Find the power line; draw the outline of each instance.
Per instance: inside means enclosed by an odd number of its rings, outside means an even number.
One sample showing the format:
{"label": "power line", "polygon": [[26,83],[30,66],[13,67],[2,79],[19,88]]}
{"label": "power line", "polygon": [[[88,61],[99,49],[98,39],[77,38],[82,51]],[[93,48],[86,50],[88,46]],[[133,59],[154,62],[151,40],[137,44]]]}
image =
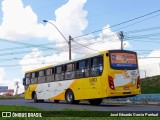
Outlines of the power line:
{"label": "power line", "polygon": [[97,50],[84,46],[86,45],[80,44],[81,43],[74,41],[72,38],[72,41],[88,49],[100,52],[101,51]]}
{"label": "power line", "polygon": [[160,32],[156,33],[148,34],[146,34],[134,36],[125,36],[128,38],[138,38],[149,37],[156,36],[160,36]]}
{"label": "power line", "polygon": [[[136,18],[111,26],[107,28],[105,28],[100,30],[95,31],[81,36],[75,37],[75,38],[81,37],[95,32],[101,31],[105,29],[111,28],[111,27],[114,27],[122,24],[124,24],[128,22],[130,22],[137,19],[139,19],[143,17],[159,12],[160,10],[157,10],[157,11],[152,12]],[[16,44],[20,44],[20,45],[28,45],[28,46],[40,47],[36,45],[28,44],[28,43],[17,42],[17,41],[8,41],[8,40],[5,40],[5,41],[7,41],[7,42],[11,42]],[[92,48],[87,47],[75,41],[74,42],[76,42],[78,44],[89,49],[96,51],[98,50],[92,49]],[[0,39],[1,41],[4,41],[4,39]],[[46,48],[46,49],[52,49],[52,48]],[[72,40],[73,41],[73,40]]]}
{"label": "power line", "polygon": [[[83,35],[83,36],[87,35],[97,32],[101,31],[105,29],[111,28],[111,27],[115,27],[119,25],[124,24],[128,22],[135,21],[133,20],[139,19],[146,16],[159,12],[160,10],[156,10],[158,11],[155,11],[151,13],[149,13],[145,15],[132,19],[118,24],[111,26],[110,27],[99,30],[93,32]],[[32,46],[37,47],[38,47],[38,45],[34,45],[26,43],[19,42],[15,41],[8,41],[7,39],[7,42],[9,42],[20,45],[30,46],[34,47]],[[80,44],[81,43],[74,41],[76,40],[71,40],[78,44],[86,48],[96,51],[99,51],[94,49],[84,46],[86,45]],[[46,49],[50,49],[52,48],[42,47]],[[77,36],[79,37],[75,37],[75,38],[82,37],[82,36]],[[4,39],[0,39],[2,41],[4,41]],[[143,37],[144,37],[144,36],[143,35]]]}
{"label": "power line", "polygon": [[[139,23],[142,22],[143,22],[152,18],[155,17],[159,16],[160,14],[153,16],[146,19],[144,19],[142,20],[128,25],[117,29],[113,31],[114,32],[120,30],[124,28],[126,28]],[[102,37],[100,36],[96,36],[89,38],[84,38],[87,40],[95,39],[100,38]],[[79,38],[75,38],[77,39],[73,39],[76,40],[81,40]],[[113,33],[111,32],[106,33],[108,34]],[[113,36],[115,35],[114,33]],[[126,33],[126,32],[125,31],[125,33]],[[111,36],[111,35],[110,34],[110,36]]]}
{"label": "power line", "polygon": [[156,10],[156,11],[151,12],[147,14],[134,18],[120,23],[113,25],[109,27],[97,30],[83,35],[75,37],[72,39],[78,38],[89,35],[90,34],[92,34],[103,30],[111,28],[124,24],[138,19],[151,15],[155,13],[160,12],[160,10]]}
{"label": "power line", "polygon": [[[50,64],[54,64],[51,62],[47,62],[49,63],[35,63],[37,64],[33,63],[25,64],[22,66],[30,66],[33,65],[31,66],[36,65],[41,65]],[[10,68],[11,67],[17,67],[21,65],[19,64],[12,64],[8,65],[0,65],[0,67]],[[149,59],[154,58],[155,59],[159,59],[160,57],[138,57],[138,59]]]}
{"label": "power line", "polygon": [[[22,42],[10,40],[0,38],[0,41],[5,42],[7,42],[12,43],[18,45],[16,44],[20,45],[29,46],[35,47],[39,47],[47,49],[52,49],[53,51],[53,48],[50,48],[43,46],[36,45]],[[56,48],[55,47],[55,49],[56,49]]]}
{"label": "power line", "polygon": [[[119,30],[123,28],[125,28],[131,26],[131,25],[135,25],[136,24],[144,21],[153,18],[153,17],[156,17],[159,16],[160,14],[150,17],[146,19],[143,19],[143,20],[131,24],[126,26],[115,30]],[[90,39],[94,39],[99,37],[100,38],[100,36],[96,36],[96,37]],[[104,29],[107,29],[107,28],[104,28]],[[79,36],[79,37],[82,37],[82,36]],[[78,37],[76,37],[76,40]],[[110,27],[108,27],[109,29]],[[103,30],[103,29],[100,29]],[[111,27],[112,27],[112,26]],[[110,33],[111,33],[111,32]],[[88,34],[87,34],[88,35]],[[85,35],[84,36],[85,36]],[[117,41],[116,42],[117,42]]]}
{"label": "power line", "polygon": [[148,18],[144,19],[141,20],[133,23],[125,26],[117,29],[113,31],[117,31],[120,30],[124,28],[126,28],[139,23],[143,22],[152,18],[154,18],[160,16],[160,14],[159,14],[152,16]]}
{"label": "power line", "polygon": [[[34,46],[27,46],[23,47],[12,47],[8,48],[0,49],[0,51],[9,51],[13,50],[26,49],[33,47]],[[53,44],[54,43],[46,43],[42,44],[37,45],[40,47]]]}
{"label": "power line", "polygon": [[157,30],[158,29],[159,31],[160,27],[160,26],[154,26],[156,27],[151,27],[147,28],[134,30],[125,32],[123,33],[128,34],[132,33],[131,34],[135,33],[139,32],[137,33],[142,32],[144,32],[153,30]]}
{"label": "power line", "polygon": [[160,42],[154,41],[141,40],[131,39],[126,38],[128,39],[125,40],[130,41],[134,41],[141,42],[145,42],[156,43],[160,43]]}

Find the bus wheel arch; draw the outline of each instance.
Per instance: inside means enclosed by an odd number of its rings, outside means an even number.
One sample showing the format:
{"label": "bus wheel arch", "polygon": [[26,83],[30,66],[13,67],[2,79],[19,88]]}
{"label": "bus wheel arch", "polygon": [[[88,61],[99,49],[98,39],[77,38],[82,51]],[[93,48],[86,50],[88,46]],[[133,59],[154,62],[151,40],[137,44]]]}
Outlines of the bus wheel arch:
{"label": "bus wheel arch", "polygon": [[32,98],[36,104],[38,102],[37,95],[35,91],[33,91],[32,94]]}
{"label": "bus wheel arch", "polygon": [[34,90],[32,93],[32,97],[30,98],[34,99],[34,94],[36,94],[36,92]]}
{"label": "bus wheel arch", "polygon": [[66,102],[72,104],[74,101],[74,94],[72,90],[71,89],[67,89],[65,93],[65,98]]}
{"label": "bus wheel arch", "polygon": [[33,99],[35,103],[40,102],[44,102],[44,100],[42,99],[37,99],[37,95],[35,91],[33,91],[32,94],[32,99]]}
{"label": "bus wheel arch", "polygon": [[72,104],[79,104],[80,100],[75,100],[75,96],[72,90],[71,89],[67,89],[65,93],[65,99],[67,103]]}

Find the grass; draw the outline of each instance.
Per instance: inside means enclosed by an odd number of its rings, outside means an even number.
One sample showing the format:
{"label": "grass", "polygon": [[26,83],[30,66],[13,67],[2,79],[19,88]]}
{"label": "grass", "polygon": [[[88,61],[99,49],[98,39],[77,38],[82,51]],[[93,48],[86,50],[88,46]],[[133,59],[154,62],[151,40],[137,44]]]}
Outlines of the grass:
{"label": "grass", "polygon": [[[92,117],[86,117],[85,118],[86,114],[79,114],[84,112],[79,111],[74,113],[81,117],[65,117],[66,116],[62,115],[63,111],[71,111],[74,112],[74,110],[70,109],[65,109],[62,111],[59,111],[59,117],[52,117],[34,118],[0,118],[1,119],[8,120],[12,119],[19,120],[31,120],[35,119],[40,120],[107,120],[105,119],[112,120],[152,120],[159,120],[159,117]],[[142,94],[160,94],[160,86],[159,88],[160,82],[160,76],[155,76],[153,77],[149,77],[142,79],[141,80],[141,86]],[[5,105],[0,105],[0,111],[14,111],[27,112],[31,111],[29,112],[53,112],[51,111],[45,111],[41,109],[36,108],[27,106],[17,106],[11,105],[13,106]],[[0,99],[20,99],[25,97],[19,96],[0,96]],[[96,114],[102,114],[97,112],[96,112]],[[64,117],[61,117],[61,115],[64,116]],[[55,113],[54,111],[53,113]],[[74,116],[76,116],[75,114]],[[95,114],[93,115],[94,116]]]}
{"label": "grass", "polygon": [[[107,120],[105,119],[112,120],[150,120],[150,119],[154,120],[158,120],[159,117],[102,117],[104,116],[99,117],[95,117],[89,116],[91,117],[84,117],[87,115],[83,114],[80,114],[84,112],[82,111],[75,111],[71,109],[66,109],[62,111],[44,111],[44,110],[32,107],[24,106],[12,106],[4,105],[0,105],[0,111],[14,111],[12,112],[20,111],[22,113],[26,113],[26,111],[29,112],[43,112],[41,113],[45,112],[46,113],[53,112],[53,114],[57,112],[61,113],[65,112],[63,113],[71,112],[69,113],[75,112],[75,113],[80,115],[77,115],[81,117],[65,117],[67,116],[62,117],[61,116],[61,115],[63,116],[63,114],[60,115],[59,117],[50,117],[34,118],[2,118],[0,119],[9,120],[11,119],[20,120],[18,119],[23,120],[21,119],[26,120],[31,120],[35,119],[40,120]],[[104,114],[103,112],[98,112],[97,110],[96,114],[98,115],[103,113]],[[85,113],[90,112],[88,113],[92,113],[92,111],[85,111]],[[94,113],[95,115],[95,112]]]}
{"label": "grass", "polygon": [[141,88],[142,94],[160,94],[160,86],[159,88],[160,82],[160,76],[152,76],[154,77],[149,77],[141,79]]}
{"label": "grass", "polygon": [[0,118],[3,120],[12,120],[10,119],[15,120],[159,120],[159,117],[100,117],[102,118],[96,117],[53,117],[55,118],[51,117],[46,117],[48,118]]}
{"label": "grass", "polygon": [[24,99],[24,97],[20,96],[0,96],[0,99]]}
{"label": "grass", "polygon": [[44,110],[33,107],[27,106],[21,106],[7,105],[0,105],[0,111],[44,111]]}

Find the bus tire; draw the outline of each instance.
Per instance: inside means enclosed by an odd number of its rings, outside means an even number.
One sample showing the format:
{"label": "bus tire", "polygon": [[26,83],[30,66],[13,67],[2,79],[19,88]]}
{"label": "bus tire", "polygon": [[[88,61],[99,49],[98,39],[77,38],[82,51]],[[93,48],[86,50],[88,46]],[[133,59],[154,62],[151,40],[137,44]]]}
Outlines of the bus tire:
{"label": "bus tire", "polygon": [[34,92],[33,99],[35,103],[39,102],[37,98],[36,92],[35,94]]}
{"label": "bus tire", "polygon": [[54,100],[55,103],[59,103],[59,100]]}
{"label": "bus tire", "polygon": [[72,104],[73,104],[75,100],[74,99],[74,95],[72,91],[73,90],[67,90],[65,95],[65,99],[67,103]]}
{"label": "bus tire", "polygon": [[89,102],[91,105],[98,105],[102,103],[103,99],[101,98],[97,98],[99,99],[90,99]]}

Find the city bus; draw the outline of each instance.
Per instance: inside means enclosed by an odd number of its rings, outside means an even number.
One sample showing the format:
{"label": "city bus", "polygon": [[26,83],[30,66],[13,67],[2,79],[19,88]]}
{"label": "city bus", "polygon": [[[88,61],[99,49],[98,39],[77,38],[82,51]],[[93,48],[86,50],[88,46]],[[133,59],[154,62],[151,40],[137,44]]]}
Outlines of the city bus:
{"label": "city bus", "polygon": [[28,71],[25,73],[25,77],[23,79],[23,84],[25,88],[25,99],[32,99],[36,102],[41,102],[47,100],[53,101],[57,103],[62,100],[64,100],[68,103],[73,104],[78,104],[82,100],[88,100],[90,104],[95,105],[101,104],[101,103],[104,98],[127,97],[133,96],[141,94],[140,83],[140,77],[138,67],[138,63],[137,56],[136,52],[132,51],[124,50],[107,50],[95,54],[89,55],[85,57],[78,59],[72,60],[58,64],[48,66]]}

